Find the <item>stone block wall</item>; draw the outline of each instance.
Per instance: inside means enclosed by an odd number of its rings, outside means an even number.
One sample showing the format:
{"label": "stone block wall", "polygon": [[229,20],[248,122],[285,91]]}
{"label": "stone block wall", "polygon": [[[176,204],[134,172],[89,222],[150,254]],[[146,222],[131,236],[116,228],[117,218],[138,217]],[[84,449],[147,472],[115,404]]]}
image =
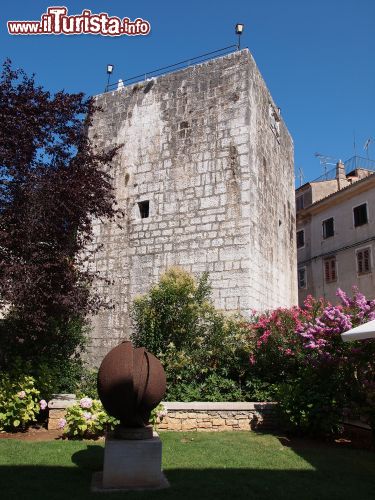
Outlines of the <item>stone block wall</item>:
{"label": "stone block wall", "polygon": [[259,403],[255,402],[237,403],[216,403],[198,402],[188,403],[172,402],[170,403],[163,403],[167,411],[167,415],[159,420],[157,427],[160,431],[166,430],[177,431],[231,431],[258,430],[262,429],[267,430],[275,429],[277,426],[276,409],[276,403]]}
{"label": "stone block wall", "polygon": [[[94,221],[95,240],[92,249],[97,250],[91,265],[105,279],[96,283],[97,289],[112,307],[94,318],[88,360],[97,365],[109,350],[130,334],[131,328],[129,309],[135,295],[146,292],[168,267],[176,265],[196,274],[209,271],[215,305],[222,310],[247,314],[253,309],[262,310],[297,304],[293,143],[288,131],[250,52],[245,49],[235,53],[111,92],[96,96],[96,103],[103,111],[96,113],[89,133],[95,144],[104,148],[122,145],[111,170],[118,205],[125,216],[116,222]],[[141,218],[140,204],[149,202],[149,217]]]}
{"label": "stone block wall", "polygon": [[68,408],[76,403],[76,396],[73,394],[57,394],[53,396],[53,399],[48,402],[48,430],[55,430],[60,429],[59,424],[60,419],[65,418],[67,408]]}
{"label": "stone block wall", "polygon": [[[167,415],[159,420],[157,424],[158,431],[218,431],[271,430],[277,428],[276,403],[248,402],[241,403],[235,402],[215,403],[217,402],[193,402],[189,403],[181,402],[164,402],[163,405],[167,411]],[[61,398],[50,401],[48,405],[49,409],[49,414],[48,429],[59,429],[59,420],[65,417],[66,409],[71,405],[75,403],[75,400],[64,400]]]}

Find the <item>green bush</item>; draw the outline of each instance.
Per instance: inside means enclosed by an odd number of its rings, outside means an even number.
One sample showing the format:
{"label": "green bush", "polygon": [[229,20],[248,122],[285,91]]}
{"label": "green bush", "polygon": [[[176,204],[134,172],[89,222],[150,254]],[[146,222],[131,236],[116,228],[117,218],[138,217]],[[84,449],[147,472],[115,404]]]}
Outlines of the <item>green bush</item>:
{"label": "green bush", "polygon": [[93,399],[99,399],[97,388],[97,383],[98,369],[87,369],[83,371],[83,372],[80,380],[78,384],[76,392],[77,396],[81,398],[85,396],[89,397]]}
{"label": "green bush", "polygon": [[137,298],[132,306],[132,316],[134,324],[134,333],[132,339],[136,346],[144,346],[161,360],[167,375],[167,400],[190,401],[194,400],[215,401],[233,401],[250,399],[251,395],[245,383],[249,369],[247,340],[249,331],[242,317],[225,316],[213,306],[211,299],[211,290],[206,272],[197,280],[183,269],[172,268],[160,278],[159,283],[151,287],[149,293]]}
{"label": "green bush", "polygon": [[153,286],[148,294],[136,298],[133,303],[132,314],[134,325],[133,341],[136,346],[146,346],[148,350],[156,355],[164,352],[170,344],[174,345],[178,350],[193,341],[202,334],[206,317],[204,309],[207,308],[207,302],[210,292],[210,288],[208,284],[208,275],[204,273],[197,284],[193,276],[179,268],[172,268],[160,278],[159,284]]}
{"label": "green bush", "polygon": [[30,376],[21,376],[16,379],[10,377],[9,374],[2,373],[0,381],[0,430],[11,431],[25,430],[30,423],[35,422],[40,411],[39,398],[39,392],[35,387],[35,379]]}
{"label": "green bush", "polygon": [[309,296],[305,302],[304,307],[293,307],[289,309],[280,309],[260,315],[249,327],[250,359],[251,369],[249,380],[253,377],[271,384],[284,426],[292,432],[326,436],[336,434],[342,427],[341,423],[344,414],[349,415],[354,411],[359,415],[371,417],[375,412],[375,376],[374,365],[375,345],[372,341],[342,342],[341,334],[354,326],[375,318],[375,301],[367,299],[355,288],[352,298],[338,288],[337,294],[342,304],[333,305]]}
{"label": "green bush", "polygon": [[87,397],[82,397],[80,402],[68,408],[65,419],[61,419],[59,423],[60,428],[63,428],[67,437],[78,438],[94,438],[104,435],[106,430],[113,430],[120,422],[107,414],[99,400],[93,400]]}
{"label": "green bush", "polygon": [[337,374],[326,372],[327,378],[324,377],[322,373],[314,373],[312,369],[301,370],[299,377],[284,383],[280,383],[276,391],[276,398],[278,402],[278,409],[281,423],[284,429],[295,434],[308,434],[312,436],[323,436],[336,435],[340,433],[342,429],[342,410],[345,404],[345,399],[343,396],[344,390],[340,391],[340,385],[342,389],[344,380],[337,380]]}
{"label": "green bush", "polygon": [[81,355],[85,349],[87,338],[87,326],[85,322],[77,318],[61,325],[51,321],[47,330],[34,336],[29,331],[26,336],[24,333],[27,327],[11,313],[4,318],[0,320],[0,371],[9,373],[12,378],[25,374],[34,377],[36,386],[45,399],[49,399],[53,393],[76,392],[85,370]]}
{"label": "green bush", "polygon": [[[63,429],[66,436],[70,438],[97,438],[104,435],[106,431],[114,430],[120,423],[117,419],[107,414],[100,401],[84,396],[74,405],[68,408],[65,419],[60,419],[59,427]],[[163,405],[159,404],[151,413],[150,420],[150,424],[155,426],[159,417],[166,414]]]}

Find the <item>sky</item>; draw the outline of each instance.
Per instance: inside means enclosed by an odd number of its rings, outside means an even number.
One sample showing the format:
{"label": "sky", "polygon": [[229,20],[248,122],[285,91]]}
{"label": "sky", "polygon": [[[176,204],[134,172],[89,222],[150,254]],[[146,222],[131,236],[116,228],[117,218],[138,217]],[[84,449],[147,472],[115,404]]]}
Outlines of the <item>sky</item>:
{"label": "sky", "polygon": [[[37,82],[52,92],[63,89],[69,92],[83,92],[90,96],[102,92],[106,84],[106,64],[114,64],[113,80],[123,79],[236,43],[234,27],[238,21],[245,24],[241,44],[251,51],[294,140],[295,152],[296,182],[300,182],[299,173],[302,168],[304,183],[323,174],[322,166],[314,154],[318,152],[336,159],[346,160],[354,155],[354,142],[358,156],[366,156],[364,145],[367,139],[375,137],[375,0],[217,0],[153,1],[139,0],[135,2],[117,0],[99,1],[22,1],[15,0],[2,3],[0,17],[0,54],[2,62],[7,56],[11,59],[14,67],[23,68],[28,74],[35,73]],[[12,36],[7,33],[7,20],[38,20],[48,7],[56,5],[66,6],[70,14],[80,14],[83,9],[89,9],[94,13],[106,12],[112,16],[147,19],[152,26],[148,36],[127,37],[108,37],[97,35],[72,35]],[[368,148],[369,157],[375,159],[375,140]]]}

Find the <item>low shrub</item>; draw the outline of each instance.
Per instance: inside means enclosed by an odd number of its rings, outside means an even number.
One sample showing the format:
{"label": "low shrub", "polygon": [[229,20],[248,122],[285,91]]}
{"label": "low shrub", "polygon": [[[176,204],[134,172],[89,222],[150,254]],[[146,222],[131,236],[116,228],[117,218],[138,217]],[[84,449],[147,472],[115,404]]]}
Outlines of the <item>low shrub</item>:
{"label": "low shrub", "polygon": [[244,318],[226,315],[215,309],[211,299],[211,290],[206,272],[197,280],[191,275],[180,268],[172,268],[160,277],[159,283],[151,287],[150,292],[134,300],[132,311],[134,326],[133,343],[137,346],[144,346],[159,358],[165,369],[167,378],[167,400],[189,401],[193,400],[212,401],[229,401],[246,400],[253,397],[245,383],[249,369],[248,357],[249,349],[247,341],[249,334]]}
{"label": "low shrub", "polygon": [[9,374],[2,373],[0,381],[0,430],[7,431],[24,431],[31,423],[35,422],[41,409],[45,409],[47,405],[46,401],[39,399],[40,393],[35,386],[35,379],[30,376],[23,375],[16,378],[11,378]]}
{"label": "low shrub", "polygon": [[250,355],[251,370],[249,374],[273,385],[284,425],[288,430],[316,435],[325,435],[337,433],[340,429],[344,408],[356,407],[366,411],[365,400],[368,404],[367,411],[371,416],[371,401],[368,395],[371,383],[366,385],[365,381],[374,380],[374,368],[375,344],[371,340],[343,343],[340,334],[357,325],[375,318],[375,301],[368,301],[356,288],[352,298],[339,289],[337,294],[342,303],[335,306],[309,297],[302,308],[280,309],[260,316],[249,328],[251,350]]}
{"label": "low shrub", "polygon": [[77,387],[76,394],[81,398],[85,396],[89,397],[93,399],[99,399],[97,388],[97,383],[98,369],[92,369],[87,369],[83,371],[82,375]]}
{"label": "low shrub", "polygon": [[113,430],[120,422],[107,414],[99,400],[94,400],[88,397],[82,397],[78,403],[68,408],[65,418],[59,420],[59,427],[64,430],[65,436],[72,438],[95,438],[104,435],[106,430]]}
{"label": "low shrub", "polygon": [[[108,431],[114,430],[116,426],[120,424],[118,420],[108,414],[100,401],[84,396],[79,402],[67,409],[66,416],[59,421],[59,427],[64,430],[65,436],[69,438],[81,439],[85,438],[90,439],[101,437]],[[150,420],[150,424],[156,426],[158,419],[166,414],[165,409],[161,403],[151,413]]]}

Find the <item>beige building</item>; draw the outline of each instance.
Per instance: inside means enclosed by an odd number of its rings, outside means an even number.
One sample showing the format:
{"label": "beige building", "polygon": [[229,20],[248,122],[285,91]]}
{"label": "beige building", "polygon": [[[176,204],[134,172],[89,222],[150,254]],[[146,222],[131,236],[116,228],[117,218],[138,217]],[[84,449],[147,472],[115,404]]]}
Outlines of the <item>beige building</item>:
{"label": "beige building", "polygon": [[322,297],[333,302],[337,301],[336,292],[338,288],[350,293],[354,284],[369,298],[375,298],[375,271],[374,267],[375,243],[375,161],[354,157],[344,163],[338,162],[335,169],[323,178],[305,184],[296,190],[296,203],[298,279],[299,304],[303,304],[304,299],[310,294],[316,297]]}

